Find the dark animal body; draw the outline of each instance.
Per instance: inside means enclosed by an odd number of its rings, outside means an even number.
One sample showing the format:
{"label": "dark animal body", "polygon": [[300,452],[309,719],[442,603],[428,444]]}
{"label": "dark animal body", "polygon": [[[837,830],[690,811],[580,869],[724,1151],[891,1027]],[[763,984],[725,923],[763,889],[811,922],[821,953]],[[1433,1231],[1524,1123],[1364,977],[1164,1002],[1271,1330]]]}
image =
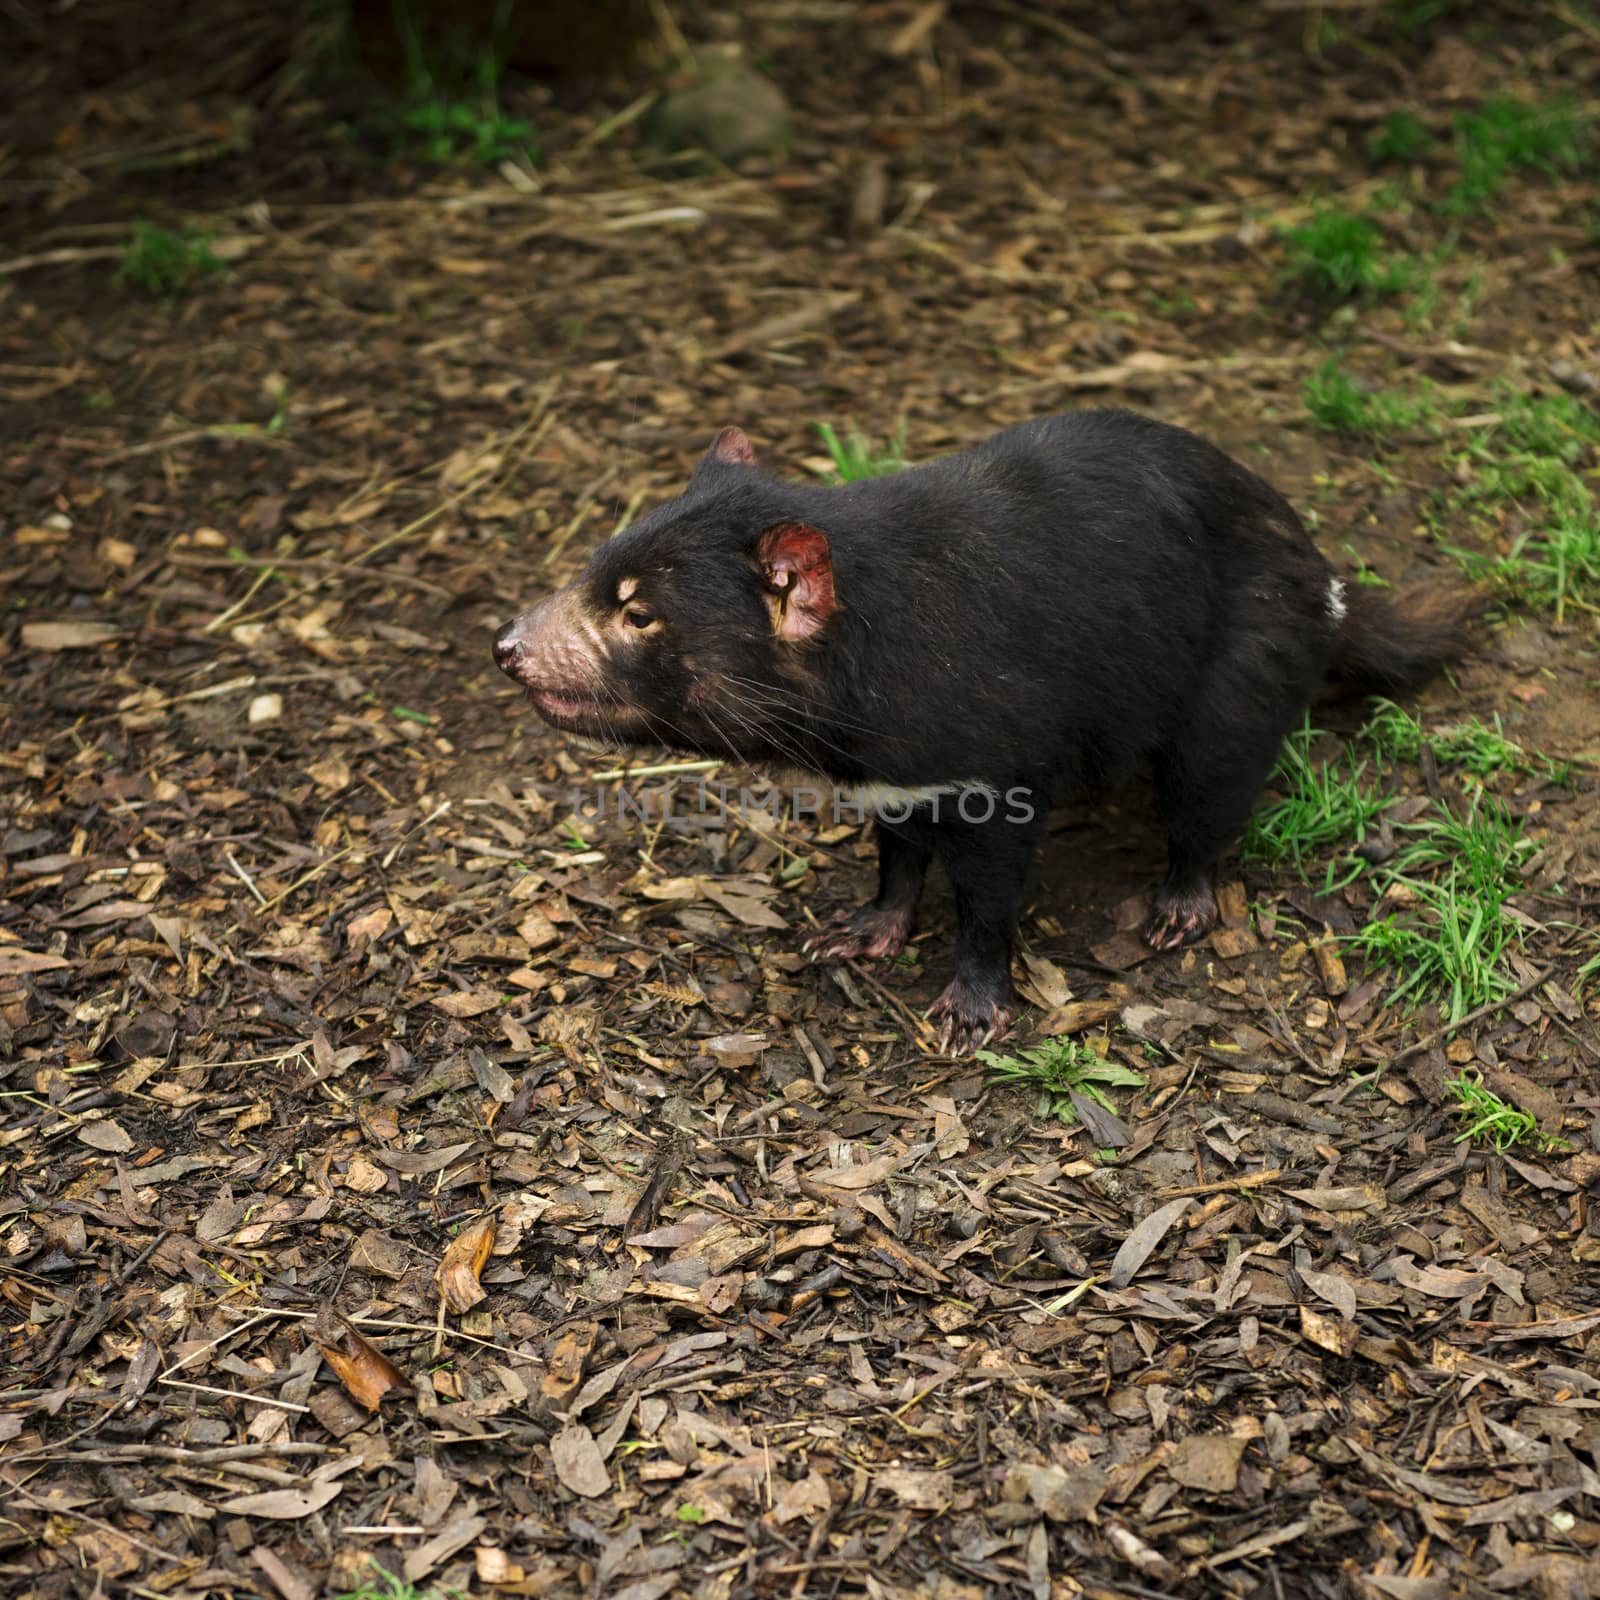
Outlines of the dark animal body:
{"label": "dark animal body", "polygon": [[1241,832],[1283,741],[1325,679],[1358,691],[1414,684],[1459,650],[1474,598],[1455,592],[1388,595],[1339,580],[1285,499],[1253,473],[1189,432],[1127,412],[1106,409],[1056,416],[1011,428],[964,452],[891,476],[834,487],[778,481],[761,472],[739,430],[721,432],[680,495],[598,549],[580,578],[500,630],[494,657],[554,726],[617,742],[657,743],[820,775],[838,786],[900,791],[876,816],[880,890],[870,906],[840,916],[810,943],[814,954],[834,958],[895,955],[907,942],[928,863],[939,857],[952,881],[958,920],[955,978],[931,1008],[945,1049],[970,1050],[1007,1028],[1018,1006],[1009,971],[1013,932],[1048,807],[1149,768],[1169,840],[1168,877],[1155,891],[1144,935],[1158,949],[1172,949],[1214,926],[1216,864]]}

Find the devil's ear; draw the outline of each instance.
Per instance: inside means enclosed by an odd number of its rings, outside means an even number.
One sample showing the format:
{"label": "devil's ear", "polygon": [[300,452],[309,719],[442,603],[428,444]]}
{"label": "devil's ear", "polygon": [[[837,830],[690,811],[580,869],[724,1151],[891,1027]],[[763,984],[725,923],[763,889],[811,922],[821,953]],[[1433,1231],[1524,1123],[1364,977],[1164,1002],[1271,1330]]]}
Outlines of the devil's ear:
{"label": "devil's ear", "polygon": [[815,526],[782,522],[766,530],[758,544],[757,555],[764,581],[764,599],[776,636],[795,643],[813,637],[839,608],[828,536]]}
{"label": "devil's ear", "polygon": [[756,464],[752,447],[746,434],[736,426],[722,429],[716,436],[702,460],[701,466],[716,464],[752,466]]}

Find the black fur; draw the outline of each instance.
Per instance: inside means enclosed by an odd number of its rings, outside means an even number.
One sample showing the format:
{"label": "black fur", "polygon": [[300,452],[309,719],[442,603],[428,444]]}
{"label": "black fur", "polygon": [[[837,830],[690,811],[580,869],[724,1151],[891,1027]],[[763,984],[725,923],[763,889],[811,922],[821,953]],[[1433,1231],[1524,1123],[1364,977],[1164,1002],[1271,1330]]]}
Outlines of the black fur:
{"label": "black fur", "polygon": [[[953,878],[959,917],[956,981],[936,1005],[947,1043],[966,1049],[1008,1024],[1016,1002],[1009,974],[1011,936],[1045,806],[1151,768],[1169,836],[1169,877],[1156,895],[1146,936],[1165,949],[1212,926],[1216,860],[1240,833],[1283,740],[1328,674],[1361,689],[1415,681],[1459,649],[1463,602],[1389,601],[1351,584],[1329,602],[1334,576],[1289,504],[1264,481],[1191,433],[1122,410],[1056,416],[1009,429],[965,452],[893,476],[839,487],[782,482],[713,450],[681,495],[599,549],[578,584],[587,616],[611,617],[623,579],[657,630],[646,640],[618,632],[598,660],[595,713],[560,723],[821,773],[836,781],[910,787],[973,780],[1038,797],[1032,826],[1007,820],[1004,806],[986,827],[921,810],[900,825],[879,824],[884,868],[879,900],[814,941],[821,954],[885,953],[904,941],[927,862],[938,855]],[[826,534],[838,609],[805,638],[776,636],[774,586],[760,559],[763,533],[781,524],[804,524]],[[546,645],[535,611],[503,631],[496,655],[527,684],[543,682]]]}

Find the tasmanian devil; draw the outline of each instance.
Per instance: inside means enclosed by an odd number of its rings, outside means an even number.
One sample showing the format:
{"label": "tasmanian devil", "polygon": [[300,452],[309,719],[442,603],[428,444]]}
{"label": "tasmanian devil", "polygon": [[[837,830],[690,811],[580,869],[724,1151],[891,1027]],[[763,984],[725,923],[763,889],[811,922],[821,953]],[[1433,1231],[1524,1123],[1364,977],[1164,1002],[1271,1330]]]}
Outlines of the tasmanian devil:
{"label": "tasmanian devil", "polygon": [[504,626],[493,655],[553,726],[614,742],[648,742],[800,770],[874,797],[879,893],[864,909],[841,913],[809,945],[821,957],[894,956],[907,943],[927,865],[937,855],[952,881],[957,917],[956,975],[931,1008],[945,1051],[971,1051],[1007,1028],[1019,1004],[1009,975],[1013,930],[1048,807],[1149,766],[1168,837],[1168,876],[1155,891],[1143,934],[1155,949],[1171,950],[1214,926],[1217,861],[1242,830],[1282,741],[1325,678],[1356,691],[1413,684],[1458,651],[1474,600],[1460,593],[1414,592],[1396,598],[1337,578],[1286,501],[1263,480],[1194,434],[1121,409],[1060,414],[1011,428],[963,452],[891,476],[834,486],[778,481],[759,470],[744,432],[719,432],[682,493],[600,547],[579,579]]}

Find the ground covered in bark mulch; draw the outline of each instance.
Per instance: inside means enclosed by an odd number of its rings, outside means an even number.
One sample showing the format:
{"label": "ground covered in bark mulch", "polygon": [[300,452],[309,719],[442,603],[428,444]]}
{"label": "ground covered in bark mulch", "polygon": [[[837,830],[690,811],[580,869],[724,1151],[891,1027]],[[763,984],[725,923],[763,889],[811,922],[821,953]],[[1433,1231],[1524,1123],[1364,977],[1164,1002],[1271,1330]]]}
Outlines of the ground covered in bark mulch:
{"label": "ground covered in bark mulch", "polygon": [[[1029,1037],[1075,1038],[1145,1079],[1063,1119],[977,1061],[938,1059],[920,1014],[949,973],[951,905],[933,892],[914,961],[813,967],[799,953],[807,928],[868,889],[864,830],[735,803],[758,780],[734,767],[634,774],[545,730],[491,668],[493,628],[567,574],[620,519],[672,491],[719,425],[741,423],[774,470],[815,470],[818,420],[892,435],[918,460],[1044,410],[1114,400],[1202,429],[1279,482],[1344,569],[1437,583],[1456,570],[1427,514],[1463,485],[1436,436],[1398,426],[1376,442],[1316,430],[1302,388],[1336,344],[1376,383],[1432,378],[1487,415],[1504,385],[1592,400],[1600,375],[1596,169],[1523,177],[1460,228],[1431,306],[1321,304],[1284,282],[1281,234],[1321,193],[1357,207],[1385,180],[1435,193],[1448,181],[1451,117],[1500,88],[1600,96],[1600,33],[1577,7],[1454,8],[1406,30],[1386,10],[1073,6],[752,7],[737,32],[792,99],[798,143],[787,162],[666,179],[646,168],[624,110],[649,82],[524,94],[544,147],[536,169],[435,173],[333,139],[320,90],[160,61],[91,84],[20,62],[0,145],[7,260],[1,261],[0,1236],[5,1318],[0,1443],[0,1584],[8,1594],[318,1595],[374,1583],[373,1562],[423,1589],[549,1596],[1600,1595],[1600,1038],[1592,980],[1600,886],[1596,611],[1506,604],[1477,655],[1426,697],[1426,726],[1477,716],[1558,764],[1491,783],[1530,841],[1500,991],[1453,1030],[1345,941],[1387,910],[1360,876],[1328,892],[1327,861],[1236,867],[1217,934],[1181,956],[1150,957],[1131,940],[1128,902],[1160,872],[1160,841],[1138,792],[1057,819],[1028,923]],[[129,223],[206,225],[231,272],[164,302],[112,281]],[[1464,1140],[1452,1080],[1469,1071],[1540,1125],[1511,1150]],[[1399,819],[1472,800],[1468,775],[1426,756],[1385,770]],[[1403,104],[1438,135],[1432,154],[1380,179],[1365,139]],[[1439,234],[1422,200],[1388,225],[1424,252]],[[726,808],[695,798],[699,779],[732,786]],[[266,107],[238,139],[246,88]]]}

